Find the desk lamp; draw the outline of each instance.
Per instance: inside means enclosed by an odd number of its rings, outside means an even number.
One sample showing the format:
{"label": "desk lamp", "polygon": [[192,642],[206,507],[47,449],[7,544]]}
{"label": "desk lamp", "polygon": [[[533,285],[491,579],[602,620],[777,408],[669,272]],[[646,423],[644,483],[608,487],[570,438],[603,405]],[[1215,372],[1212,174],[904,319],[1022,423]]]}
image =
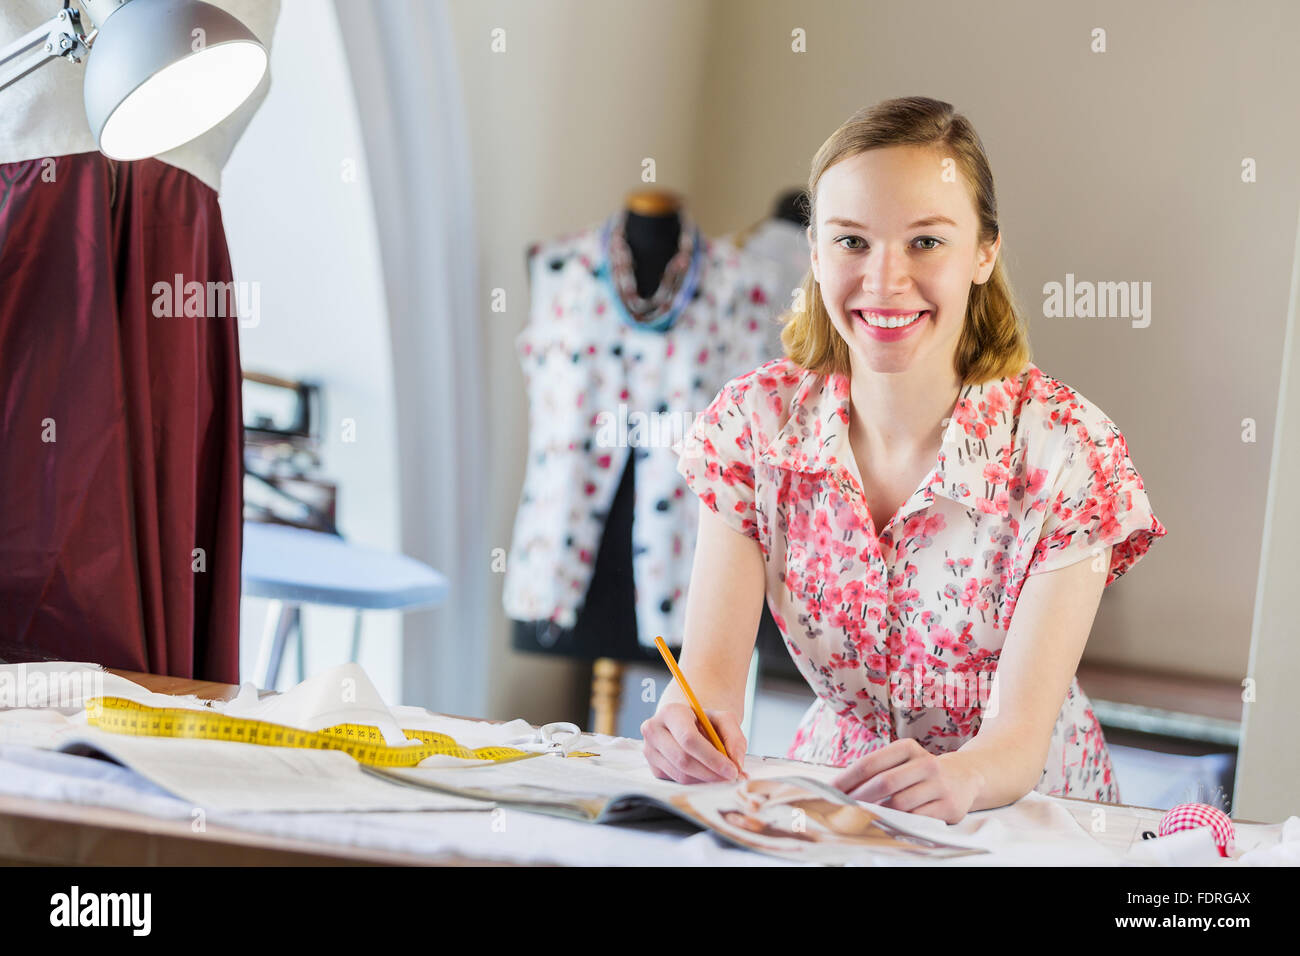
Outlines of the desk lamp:
{"label": "desk lamp", "polygon": [[[78,64],[87,56],[84,90],[85,113],[99,150],[111,158],[126,161],[154,156],[189,142],[223,121],[243,104],[259,85],[269,64],[266,50],[241,20],[202,0],[77,0],[79,8],[67,0],[51,19],[0,51],[0,90],[59,56]],[[81,33],[83,15],[94,27],[88,35]]]}

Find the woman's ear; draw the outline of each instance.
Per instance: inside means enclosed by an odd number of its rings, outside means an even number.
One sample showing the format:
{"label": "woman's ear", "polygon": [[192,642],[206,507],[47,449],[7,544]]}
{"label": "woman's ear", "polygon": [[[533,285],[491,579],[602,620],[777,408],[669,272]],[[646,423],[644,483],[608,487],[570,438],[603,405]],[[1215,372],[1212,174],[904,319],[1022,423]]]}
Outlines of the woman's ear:
{"label": "woman's ear", "polygon": [[815,238],[810,224],[805,230],[809,245],[811,266],[815,281],[820,283],[819,268]]}
{"label": "woman's ear", "polygon": [[1001,235],[1000,230],[993,243],[981,246],[977,269],[977,276],[976,285],[981,285],[988,281],[994,268],[1001,244]]}

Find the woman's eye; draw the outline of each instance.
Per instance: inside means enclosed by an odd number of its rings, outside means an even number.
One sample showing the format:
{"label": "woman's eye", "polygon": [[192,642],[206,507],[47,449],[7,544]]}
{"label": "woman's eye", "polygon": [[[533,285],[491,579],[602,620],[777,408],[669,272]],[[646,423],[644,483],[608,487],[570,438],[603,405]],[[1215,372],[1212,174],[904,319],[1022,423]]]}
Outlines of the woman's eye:
{"label": "woman's eye", "polygon": [[[935,243],[933,245],[921,247],[926,251],[932,250],[943,242],[934,237],[919,237],[915,242],[922,242]],[[862,242],[861,237],[851,236],[845,236],[834,240],[838,244],[848,241]],[[855,251],[863,246],[841,246],[844,248]]]}

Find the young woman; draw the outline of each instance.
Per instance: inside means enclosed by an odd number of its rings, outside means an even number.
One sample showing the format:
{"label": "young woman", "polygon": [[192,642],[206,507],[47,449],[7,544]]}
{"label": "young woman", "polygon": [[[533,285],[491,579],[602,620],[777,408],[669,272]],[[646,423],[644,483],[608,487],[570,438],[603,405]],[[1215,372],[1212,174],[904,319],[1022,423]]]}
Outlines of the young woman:
{"label": "young woman", "polygon": [[[745,681],[764,595],[795,662],[819,698],[804,716],[787,756],[845,768],[835,784],[857,799],[957,822],[968,812],[1011,803],[1030,791],[1116,802],[1120,796],[1101,729],[1074,676],[1103,591],[1164,535],[1119,430],[1097,406],[1035,366],[1001,261],[993,177],[978,134],[948,103],[911,96],[859,111],[834,133],[814,156],[809,183],[811,268],[781,336],[788,355],[728,382],[680,446],[679,472],[702,502],[680,664],[734,760],[747,750],[740,728]],[[647,760],[657,777],[688,783],[733,779],[736,768],[710,744],[675,683],[642,727]]]}

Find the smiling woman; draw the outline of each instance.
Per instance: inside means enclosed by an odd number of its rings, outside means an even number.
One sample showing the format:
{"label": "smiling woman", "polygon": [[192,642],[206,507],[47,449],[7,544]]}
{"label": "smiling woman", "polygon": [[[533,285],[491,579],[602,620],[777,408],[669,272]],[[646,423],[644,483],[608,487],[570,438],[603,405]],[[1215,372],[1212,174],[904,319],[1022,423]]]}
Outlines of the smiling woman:
{"label": "smiling woman", "polygon": [[[763,594],[798,668],[818,697],[797,729],[788,757],[845,768],[838,785],[858,797],[956,822],[970,810],[1007,804],[1030,791],[1118,802],[1119,791],[1100,726],[1074,675],[1103,589],[1131,568],[1165,530],[1155,516],[1121,432],[1101,409],[1035,365],[999,259],[1001,242],[989,164],[972,126],[947,103],[916,97],[884,102],[854,115],[822,145],[811,166],[810,273],[803,286],[805,309],[791,313],[782,337],[789,354],[728,382],[680,446],[678,471],[703,502],[680,665],[731,753],[745,752],[737,715]],[[657,775],[687,782],[726,776],[674,685],[661,696],[657,714],[643,726],[647,757]]]}

